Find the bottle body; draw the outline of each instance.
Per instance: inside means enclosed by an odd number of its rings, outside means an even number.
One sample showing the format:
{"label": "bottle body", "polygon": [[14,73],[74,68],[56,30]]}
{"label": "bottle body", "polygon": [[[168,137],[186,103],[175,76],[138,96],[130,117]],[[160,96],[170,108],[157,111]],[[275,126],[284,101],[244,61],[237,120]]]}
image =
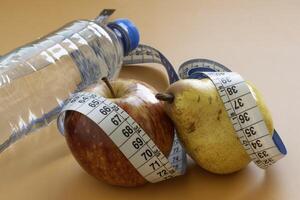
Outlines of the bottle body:
{"label": "bottle body", "polygon": [[104,77],[114,79],[118,74],[121,68],[124,51],[120,40],[110,28],[103,24],[98,24],[93,21],[81,20],[69,23],[60,29],[41,39],[35,42],[20,48],[2,57],[0,61],[0,124],[1,129],[0,136],[0,152],[6,148],[17,139],[33,131],[38,128],[46,125],[55,119],[65,99],[76,90],[80,90]]}

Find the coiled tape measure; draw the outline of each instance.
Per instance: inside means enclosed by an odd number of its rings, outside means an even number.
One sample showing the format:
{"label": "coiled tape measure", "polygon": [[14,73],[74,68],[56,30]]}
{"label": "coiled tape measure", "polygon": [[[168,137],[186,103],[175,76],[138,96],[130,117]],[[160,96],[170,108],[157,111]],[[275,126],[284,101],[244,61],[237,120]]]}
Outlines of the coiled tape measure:
{"label": "coiled tape measure", "polygon": [[[120,107],[107,99],[96,94],[85,92],[80,92],[72,95],[65,104],[58,118],[58,127],[61,133],[64,134],[64,122],[65,112],[69,110],[80,112],[88,117],[96,123],[101,128],[145,179],[153,183],[172,178],[184,174],[186,170],[186,154],[180,143],[175,131],[175,135],[171,152],[167,159],[143,129]],[[215,85],[223,102],[237,135],[245,149],[253,161],[260,167],[264,169],[271,165],[281,158],[287,153],[285,147],[276,131],[274,130],[273,136],[269,135],[265,123],[253,97],[250,90],[241,76],[236,73],[231,72],[228,68],[216,62],[204,59],[195,59],[186,62],[181,65],[179,69],[179,75],[181,79],[190,78],[210,78]],[[139,47],[124,58],[123,63],[127,65],[146,63],[155,63],[163,65],[167,72],[170,84],[179,80],[179,77],[171,64],[162,53],[151,47],[144,45],[139,45]],[[121,131],[127,127],[131,133],[130,135],[124,135]],[[99,112],[105,108],[106,112]]]}

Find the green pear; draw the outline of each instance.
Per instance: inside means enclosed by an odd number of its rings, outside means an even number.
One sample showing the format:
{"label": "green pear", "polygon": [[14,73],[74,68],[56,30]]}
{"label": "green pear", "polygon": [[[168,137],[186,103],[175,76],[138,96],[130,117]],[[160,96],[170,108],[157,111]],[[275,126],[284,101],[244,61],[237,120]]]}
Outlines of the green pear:
{"label": "green pear", "polygon": [[[187,152],[195,162],[199,164],[203,168],[213,173],[222,174],[232,173],[242,169],[248,165],[251,160],[246,151],[245,151],[236,134],[232,124],[227,114],[223,103],[213,82],[209,79],[203,79],[199,80],[193,79],[184,79],[172,84],[167,90],[165,94],[156,94],[157,98],[166,101],[164,107],[167,113],[174,123],[181,141]],[[273,124],[271,115],[264,102],[261,95],[252,84],[247,83],[253,95],[262,114],[270,135],[273,131]]]}

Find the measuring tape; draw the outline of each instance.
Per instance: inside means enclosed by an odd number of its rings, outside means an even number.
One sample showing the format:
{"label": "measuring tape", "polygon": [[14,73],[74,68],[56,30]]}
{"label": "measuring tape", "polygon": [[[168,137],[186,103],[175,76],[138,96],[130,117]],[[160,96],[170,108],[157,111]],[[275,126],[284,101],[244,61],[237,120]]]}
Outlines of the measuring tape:
{"label": "measuring tape", "polygon": [[170,85],[171,84],[179,80],[177,73],[172,65],[168,60],[161,52],[157,50],[152,47],[145,45],[139,45],[136,49],[123,59],[123,65],[141,64],[146,63],[154,63],[161,64],[166,70],[168,75],[169,81]]}
{"label": "measuring tape", "polygon": [[[58,127],[61,133],[64,134],[64,122],[65,112],[69,110],[79,112],[94,121],[107,135],[114,143],[141,175],[148,181],[153,183],[172,178],[184,174],[186,170],[186,154],[181,145],[177,136],[176,131],[175,132],[172,148],[168,158],[164,156],[164,155],[147,134],[129,114],[116,104],[103,97],[99,96],[96,94],[84,92],[80,92],[74,94],[66,103],[58,118]],[[147,63],[156,63],[161,64],[166,68],[169,78],[170,84],[178,80],[179,80],[178,76],[172,65],[170,63],[160,52],[153,48],[145,45],[140,45],[139,47],[124,59],[124,65]],[[132,132],[129,137],[123,136],[125,135],[121,131],[127,127]],[[105,107],[106,113],[104,114],[98,111],[103,110]],[[118,121],[115,120],[117,117]]]}
{"label": "measuring tape", "polygon": [[239,74],[232,72],[224,66],[216,62],[204,59],[194,59],[182,64],[179,69],[179,74],[181,78],[192,78],[196,79],[209,78],[214,84],[218,92],[220,97],[224,104],[225,108],[235,130],[236,134],[244,148],[256,165],[263,169],[265,169],[286,155],[287,153],[286,149],[281,139],[276,131],[273,132],[273,136],[270,135],[261,113],[256,103],[256,101],[244,79]]}

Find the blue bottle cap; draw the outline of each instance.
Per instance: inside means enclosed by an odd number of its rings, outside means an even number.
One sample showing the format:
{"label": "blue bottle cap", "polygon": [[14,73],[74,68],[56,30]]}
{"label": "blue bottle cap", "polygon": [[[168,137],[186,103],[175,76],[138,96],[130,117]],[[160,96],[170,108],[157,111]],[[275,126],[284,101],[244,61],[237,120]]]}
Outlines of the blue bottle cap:
{"label": "blue bottle cap", "polygon": [[109,27],[114,31],[121,40],[123,44],[124,50],[124,54],[126,55],[133,50],[139,45],[140,35],[139,37],[139,32],[137,28],[130,20],[126,19],[118,19],[113,22],[109,23],[108,26]]}

